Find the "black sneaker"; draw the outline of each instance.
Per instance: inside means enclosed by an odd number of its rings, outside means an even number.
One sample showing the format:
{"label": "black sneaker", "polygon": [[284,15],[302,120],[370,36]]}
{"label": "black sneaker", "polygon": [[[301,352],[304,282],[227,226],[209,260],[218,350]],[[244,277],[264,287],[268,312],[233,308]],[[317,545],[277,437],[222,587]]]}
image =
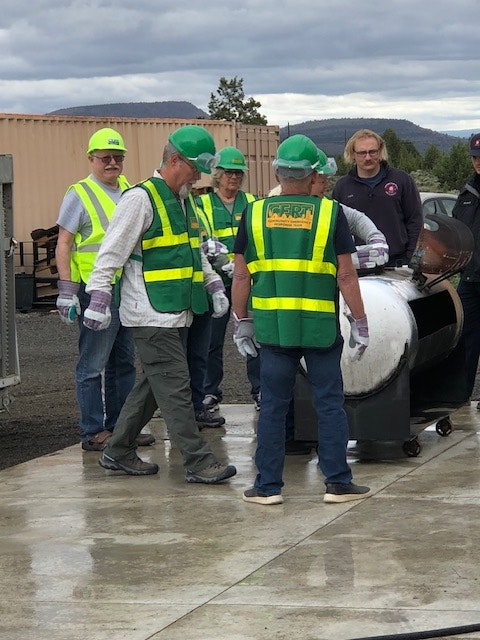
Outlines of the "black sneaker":
{"label": "black sneaker", "polygon": [[112,458],[105,453],[104,452],[99,460],[99,465],[106,469],[113,470],[121,470],[130,475],[134,475],[138,476],[155,474],[159,472],[159,467],[157,464],[145,462],[138,457],[127,460],[119,461]]}
{"label": "black sneaker", "polygon": [[260,392],[256,394],[252,394],[253,402],[254,400],[254,406],[256,411],[260,411],[261,405],[261,394]]}
{"label": "black sneaker", "polygon": [[201,470],[196,472],[192,471],[187,471],[185,477],[186,481],[190,483],[197,483],[214,484],[220,482],[233,476],[237,473],[235,466],[231,465],[223,465],[217,462],[212,464]]}
{"label": "black sneaker", "polygon": [[338,483],[326,484],[326,492],[324,498],[324,502],[329,503],[340,503],[362,499],[370,495],[370,487],[364,486],[356,485],[352,482],[347,485],[343,485]]}
{"label": "black sneaker", "polygon": [[246,490],[243,494],[243,501],[264,505],[268,505],[283,504],[283,498],[281,494],[272,494],[268,495],[261,492],[254,488]]}
{"label": "black sneaker", "polygon": [[206,409],[195,411],[195,417],[196,423],[199,429],[208,428],[217,428],[223,426],[225,423],[225,418],[218,415],[214,415],[214,413]]}
{"label": "black sneaker", "polygon": [[216,396],[212,394],[207,394],[204,399],[203,402],[204,408],[209,411],[215,411],[219,410],[220,399]]}

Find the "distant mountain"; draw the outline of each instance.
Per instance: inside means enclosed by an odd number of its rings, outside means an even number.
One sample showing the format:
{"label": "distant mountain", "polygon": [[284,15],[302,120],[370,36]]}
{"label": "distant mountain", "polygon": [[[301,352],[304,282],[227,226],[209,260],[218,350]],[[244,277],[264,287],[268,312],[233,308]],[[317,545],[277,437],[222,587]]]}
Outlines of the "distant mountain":
{"label": "distant mountain", "polygon": [[189,102],[183,101],[166,101],[164,102],[115,103],[98,105],[81,106],[62,109],[50,112],[46,115],[88,116],[93,117],[115,117],[138,118],[153,118],[208,119],[209,115],[205,112]]}
{"label": "distant mountain", "polygon": [[447,152],[459,141],[466,141],[462,137],[449,135],[420,127],[407,120],[372,118],[348,118],[344,119],[331,119],[310,121],[281,128],[280,133],[280,140],[284,139],[290,135],[303,134],[309,137],[329,155],[339,155],[343,153],[345,143],[357,130],[365,128],[370,129],[382,135],[386,129],[393,129],[401,140],[410,140],[422,155],[430,145],[435,145],[441,152]]}
{"label": "distant mountain", "polygon": [[[459,141],[464,142],[471,132],[461,131],[446,133],[423,128],[407,120],[374,118],[339,118],[337,119],[315,120],[280,128],[280,140],[284,139],[290,135],[301,133],[308,136],[329,155],[339,155],[343,153],[344,145],[354,132],[362,128],[372,129],[381,135],[389,128],[393,129],[401,140],[410,140],[421,154],[432,144],[443,152],[447,152]],[[154,118],[209,119],[209,115],[191,103],[184,101],[166,101],[160,102],[118,103],[72,107],[53,111],[46,115],[86,116],[97,117]]]}
{"label": "distant mountain", "polygon": [[450,135],[469,139],[472,134],[476,133],[480,130],[480,126],[478,128],[473,130],[469,129],[465,130],[455,130],[443,131],[440,133],[444,133]]}

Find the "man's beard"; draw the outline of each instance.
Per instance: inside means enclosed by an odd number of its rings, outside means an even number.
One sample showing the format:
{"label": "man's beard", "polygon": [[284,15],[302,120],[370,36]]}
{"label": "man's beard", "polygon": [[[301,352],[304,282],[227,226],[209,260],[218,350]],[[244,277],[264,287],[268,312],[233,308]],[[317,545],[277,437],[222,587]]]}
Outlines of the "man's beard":
{"label": "man's beard", "polygon": [[187,199],[191,191],[191,186],[187,184],[185,184],[180,187],[179,192],[179,196],[181,200]]}

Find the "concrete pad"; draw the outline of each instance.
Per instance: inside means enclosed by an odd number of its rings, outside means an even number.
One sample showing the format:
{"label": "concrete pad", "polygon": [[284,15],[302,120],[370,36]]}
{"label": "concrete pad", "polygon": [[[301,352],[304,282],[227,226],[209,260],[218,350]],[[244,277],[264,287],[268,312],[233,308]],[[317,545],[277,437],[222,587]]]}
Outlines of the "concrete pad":
{"label": "concrete pad", "polygon": [[[186,484],[178,451],[171,446],[162,418],[154,418],[147,428],[158,438],[155,446],[138,449],[142,458],[160,464],[160,474],[140,478],[103,470],[98,464],[99,453],[83,452],[78,445],[0,472],[0,640],[75,640],[124,640],[169,639],[223,640],[289,638],[344,639],[441,628],[480,623],[480,562],[476,544],[480,525],[480,464],[479,415],[474,404],[452,414],[454,432],[443,438],[431,427],[419,433],[420,455],[365,462],[350,457],[355,482],[371,486],[374,495],[357,502],[335,505],[323,504],[324,484],[314,455],[286,457],[283,505],[263,506],[242,502],[242,492],[251,486],[256,472],[254,464],[256,413],[252,405],[223,405],[226,427],[202,431],[220,457],[237,465],[238,475],[221,485]],[[480,632],[464,638],[480,639]]]}

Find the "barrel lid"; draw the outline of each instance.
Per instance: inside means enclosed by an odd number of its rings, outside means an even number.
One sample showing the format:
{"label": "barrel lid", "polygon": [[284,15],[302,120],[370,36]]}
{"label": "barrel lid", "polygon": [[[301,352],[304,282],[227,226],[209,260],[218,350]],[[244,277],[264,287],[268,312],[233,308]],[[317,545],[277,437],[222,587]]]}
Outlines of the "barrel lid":
{"label": "barrel lid", "polygon": [[[445,215],[429,214],[425,217],[423,228],[420,233],[415,250],[409,265],[413,271],[412,278],[421,286],[431,286],[461,271],[468,263],[473,255],[474,247],[474,240],[472,232],[465,224],[458,220]],[[432,280],[425,277],[426,274],[435,274],[438,276]]]}

